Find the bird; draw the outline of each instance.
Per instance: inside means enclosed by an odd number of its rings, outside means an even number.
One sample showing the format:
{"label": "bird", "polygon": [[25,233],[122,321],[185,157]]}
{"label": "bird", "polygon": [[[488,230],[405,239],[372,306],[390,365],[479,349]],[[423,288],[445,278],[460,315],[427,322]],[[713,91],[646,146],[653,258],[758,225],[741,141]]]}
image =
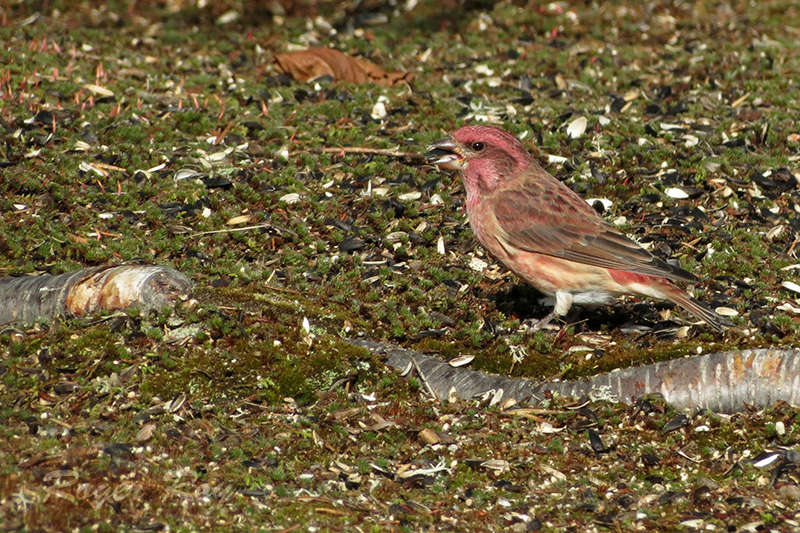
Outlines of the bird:
{"label": "bird", "polygon": [[603,219],[582,197],[542,168],[519,140],[506,130],[490,126],[470,125],[462,127],[428,147],[426,158],[429,163],[444,171],[457,171],[462,179],[466,193],[466,210],[471,228],[481,245],[516,275],[555,300],[553,310],[534,325],[533,329],[544,328],[554,317],[564,317],[573,304],[607,305],[623,294],[672,301],[720,333],[729,324],[725,319],[689,295],[675,282],[695,282],[699,279],[685,270],[659,259]]}

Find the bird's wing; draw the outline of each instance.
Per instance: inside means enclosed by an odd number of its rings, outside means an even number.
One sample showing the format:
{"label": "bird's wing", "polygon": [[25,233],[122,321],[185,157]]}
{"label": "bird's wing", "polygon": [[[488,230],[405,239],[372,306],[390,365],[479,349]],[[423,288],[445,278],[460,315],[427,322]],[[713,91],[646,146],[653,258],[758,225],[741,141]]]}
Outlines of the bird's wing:
{"label": "bird's wing", "polygon": [[494,213],[500,230],[498,237],[501,244],[512,253],[514,249],[554,256],[579,263],[606,268],[662,277],[674,280],[695,281],[695,277],[685,270],[672,266],[657,258],[603,220],[585,201],[565,185],[551,177],[540,168],[533,171],[545,174],[534,179],[515,180],[506,187],[500,188],[487,198],[489,210]]}

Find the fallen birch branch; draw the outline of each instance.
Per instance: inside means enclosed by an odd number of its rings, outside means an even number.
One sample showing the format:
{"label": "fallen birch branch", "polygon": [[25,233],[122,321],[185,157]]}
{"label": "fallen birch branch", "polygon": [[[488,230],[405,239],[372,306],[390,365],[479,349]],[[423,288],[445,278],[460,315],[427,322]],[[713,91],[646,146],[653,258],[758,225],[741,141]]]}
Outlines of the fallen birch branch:
{"label": "fallen birch branch", "polygon": [[59,316],[82,316],[103,311],[124,310],[135,306],[144,310],[157,309],[173,304],[177,300],[187,297],[192,285],[188,278],[176,270],[166,267],[147,265],[123,265],[121,266],[90,268],[58,275],[30,275],[0,279],[0,325],[15,324],[29,324]]}
{"label": "fallen birch branch", "polygon": [[440,358],[385,343],[351,338],[350,343],[367,349],[381,357],[388,366],[402,372],[407,372],[410,366],[424,373],[426,384],[440,400],[446,400],[452,394],[461,399],[470,399],[492,391],[496,393],[502,389],[502,399],[513,398],[520,404],[538,404],[550,394],[576,398],[604,399],[632,404],[643,395],[656,393],[662,395],[668,403],[681,410],[705,409],[725,413],[741,412],[750,407],[760,409],[769,407],[780,401],[800,407],[800,350],[771,348],[738,350],[688,357],[605,373],[582,380],[539,382],[529,379],[502,376],[450,365]]}

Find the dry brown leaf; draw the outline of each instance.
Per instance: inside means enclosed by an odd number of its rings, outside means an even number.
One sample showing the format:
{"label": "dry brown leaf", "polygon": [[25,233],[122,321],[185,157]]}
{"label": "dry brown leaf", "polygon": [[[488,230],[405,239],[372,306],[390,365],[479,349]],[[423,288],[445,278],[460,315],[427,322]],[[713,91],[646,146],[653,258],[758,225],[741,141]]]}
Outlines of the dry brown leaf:
{"label": "dry brown leaf", "polygon": [[306,50],[275,55],[275,61],[279,69],[300,81],[304,81],[326,75],[330,75],[336,80],[357,83],[369,82],[384,86],[391,86],[402,82],[411,80],[414,74],[401,72],[387,72],[378,66],[368,61],[346,55],[336,50],[328,48],[315,48]]}

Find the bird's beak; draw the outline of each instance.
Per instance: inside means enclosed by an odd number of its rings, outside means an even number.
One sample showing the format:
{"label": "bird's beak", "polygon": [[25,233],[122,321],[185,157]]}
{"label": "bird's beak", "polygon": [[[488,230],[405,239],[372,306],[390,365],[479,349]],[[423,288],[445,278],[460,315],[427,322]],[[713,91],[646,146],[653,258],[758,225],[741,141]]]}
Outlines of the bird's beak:
{"label": "bird's beak", "polygon": [[432,144],[427,147],[426,159],[429,164],[435,165],[444,170],[461,170],[465,161],[460,145],[453,140],[452,137],[448,136]]}

